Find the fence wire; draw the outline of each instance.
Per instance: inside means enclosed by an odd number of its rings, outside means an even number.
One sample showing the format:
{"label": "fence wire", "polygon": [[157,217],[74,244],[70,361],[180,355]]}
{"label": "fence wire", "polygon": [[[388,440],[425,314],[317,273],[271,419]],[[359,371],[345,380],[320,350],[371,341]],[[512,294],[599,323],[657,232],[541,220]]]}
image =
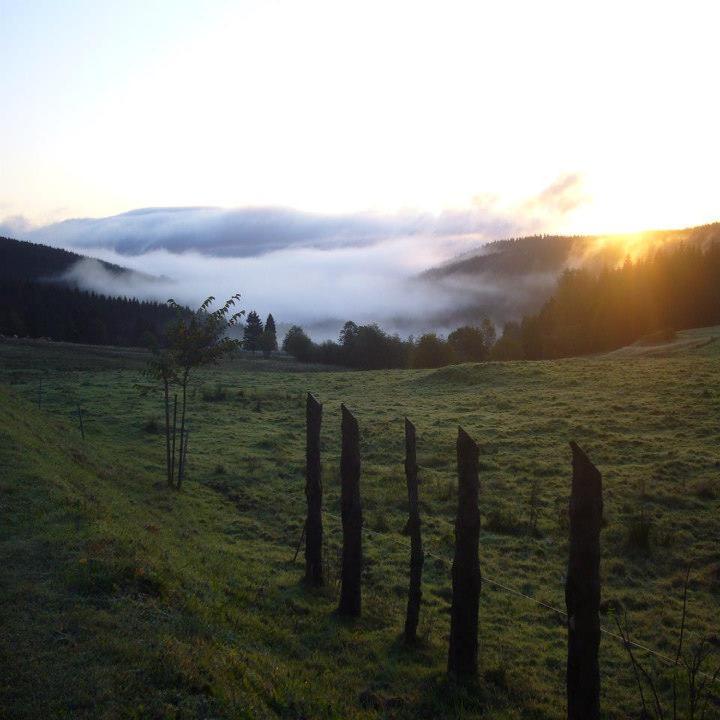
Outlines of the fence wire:
{"label": "fence wire", "polygon": [[[486,582],[506,592],[531,602],[555,613],[564,618],[568,617],[568,612],[529,595],[484,573],[481,573],[482,582]],[[663,654],[647,646],[632,640],[624,638],[619,634],[601,625],[600,630],[603,634],[618,641],[625,647],[630,646],[655,657],[670,666],[681,666],[680,661]],[[363,526],[363,532],[379,537],[409,551],[410,547],[408,543],[381,532]],[[430,557],[452,566],[452,559],[434,552],[426,550],[423,543],[423,553],[425,557]],[[703,672],[697,674],[716,684],[720,683],[720,677]],[[323,517],[331,517],[342,524],[342,518],[334,513],[323,512]]]}

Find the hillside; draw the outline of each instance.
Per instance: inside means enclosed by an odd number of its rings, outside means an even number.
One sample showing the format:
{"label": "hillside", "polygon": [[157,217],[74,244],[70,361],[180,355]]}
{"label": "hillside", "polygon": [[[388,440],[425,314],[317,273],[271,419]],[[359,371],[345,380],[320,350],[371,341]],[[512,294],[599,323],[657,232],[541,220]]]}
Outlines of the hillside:
{"label": "hillside", "polygon": [[165,305],[126,297],[115,297],[110,290],[105,294],[86,291],[81,281],[83,275],[90,272],[121,280],[129,287],[138,279],[154,281],[159,279],[118,266],[52,247],[0,237],[0,335],[37,338],[44,337],[56,340],[93,344],[142,345],[147,343],[149,337],[160,335],[164,326],[175,316]]}
{"label": "hillside", "polygon": [[658,357],[685,356],[689,353],[696,354],[702,353],[713,354],[720,352],[718,344],[720,340],[720,327],[714,327],[693,329],[679,333],[673,338],[652,337],[642,339],[631,345],[606,353],[605,357],[611,358]]}
{"label": "hillside", "polygon": [[[203,373],[193,393],[188,481],[180,494],[162,484],[162,441],[155,428],[162,404],[156,392],[145,393],[135,358],[73,355],[69,345],[60,364],[52,346],[0,343],[0,427],[0,484],[6,518],[0,527],[2,605],[0,706],[13,718],[438,718],[563,719],[566,632],[561,617],[525,597],[502,590],[496,583],[561,609],[567,548],[566,508],[570,473],[569,438],[583,445],[604,475],[606,526],[602,534],[602,625],[613,630],[615,612],[627,612],[633,638],[665,655],[673,655],[681,615],[684,566],[692,561],[686,633],[692,642],[717,632],[719,469],[720,343],[688,344],[680,332],[677,351],[665,356],[599,357],[558,361],[468,364],[427,371],[325,372],[257,372],[243,359]],[[455,488],[455,432],[460,423],[481,446],[481,530],[480,683],[474,690],[460,690],[445,681]],[[343,401],[357,414],[362,433],[364,533],[363,618],[345,624],[335,616],[340,538],[338,516],[339,403]],[[326,404],[322,438],[328,587],[314,592],[301,585],[302,555],[292,563],[304,521],[304,393],[310,389]],[[422,521],[426,549],[420,647],[408,651],[400,642],[407,584],[406,493],[403,474],[402,418],[407,414],[418,426]],[[620,643],[604,634],[600,651],[603,717],[618,720],[637,716],[639,704],[633,673]],[[668,670],[656,660],[664,700],[669,700]],[[77,407],[83,410],[85,442],[78,429]],[[720,705],[715,694],[707,717],[717,717]]]}
{"label": "hillside", "polygon": [[[85,256],[65,250],[48,246],[4,237],[0,237],[0,281],[14,280],[53,281],[63,283],[67,283],[65,276],[77,263],[90,259]],[[106,271],[114,275],[131,275],[136,272],[126,268],[99,260],[93,260]]]}
{"label": "hillside", "polygon": [[702,246],[720,239],[720,222],[677,230],[656,230],[632,234],[563,236],[557,235],[541,235],[507,239],[490,242],[477,251],[462,256],[423,273],[424,278],[437,280],[454,277],[498,278],[549,273],[557,274],[567,267],[588,267],[599,269],[605,266],[612,267],[623,261],[629,252],[634,259],[670,244],[682,243]]}

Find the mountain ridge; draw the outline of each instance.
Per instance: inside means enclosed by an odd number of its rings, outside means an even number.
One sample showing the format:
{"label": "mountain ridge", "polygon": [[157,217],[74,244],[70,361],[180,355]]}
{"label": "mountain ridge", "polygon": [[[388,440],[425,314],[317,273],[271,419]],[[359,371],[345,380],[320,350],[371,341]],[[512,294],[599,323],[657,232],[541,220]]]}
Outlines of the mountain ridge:
{"label": "mountain ridge", "polygon": [[593,234],[582,235],[541,234],[494,240],[473,251],[455,257],[440,265],[429,268],[421,273],[420,277],[431,280],[437,280],[453,276],[473,276],[488,273],[503,276],[524,275],[542,272],[560,272],[576,263],[582,265],[584,260],[599,269],[603,266],[613,266],[624,260],[629,242],[633,247],[646,243],[645,253],[674,242],[702,243],[720,240],[720,221],[701,225],[678,229],[647,230],[635,233]]}

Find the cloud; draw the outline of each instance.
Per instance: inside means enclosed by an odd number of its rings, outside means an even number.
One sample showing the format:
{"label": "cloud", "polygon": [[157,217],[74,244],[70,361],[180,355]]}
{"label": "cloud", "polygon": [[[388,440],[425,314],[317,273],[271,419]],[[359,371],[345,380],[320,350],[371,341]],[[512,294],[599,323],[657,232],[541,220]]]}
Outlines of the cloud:
{"label": "cloud", "polygon": [[423,212],[320,214],[281,208],[147,208],[105,218],[68,220],[18,233],[22,239],[63,247],[171,280],[161,283],[139,277],[109,277],[100,264],[84,261],[72,269],[72,280],[92,290],[163,300],[170,296],[195,306],[209,294],[221,298],[241,291],[245,308],[272,313],[279,322],[301,324],[318,338],[334,336],[343,321],[375,322],[404,334],[450,329],[457,318],[476,315],[480,306],[501,322],[524,308],[551,280],[540,278],[512,286],[487,279],[461,283],[438,283],[417,277],[424,270],[493,239],[545,231],[577,206],[581,184],[578,176],[566,176],[522,204],[506,209],[490,196],[478,197],[469,207],[432,214]]}
{"label": "cloud", "polygon": [[536,218],[553,219],[559,217],[564,217],[589,201],[589,197],[585,190],[582,176],[578,173],[568,173],[561,176],[538,194],[520,205],[520,213]]}
{"label": "cloud", "polygon": [[211,208],[148,208],[100,219],[71,219],[32,230],[17,226],[25,239],[72,248],[108,247],[123,255],[139,255],[156,250],[175,252],[196,251],[206,255],[225,257],[254,257],[284,249],[301,247],[328,249],[363,246],[401,237],[464,235],[474,233],[501,233],[511,229],[512,223],[489,208],[476,206],[468,209],[446,211],[436,215],[410,211],[393,214],[361,213],[326,215],[274,207],[233,209]]}
{"label": "cloud", "polygon": [[151,296],[158,298],[163,295],[167,294],[168,290],[176,286],[172,280],[165,276],[155,276],[136,269],[125,272],[117,272],[110,270],[97,259],[87,257],[78,261],[65,272],[58,279],[73,285],[107,295],[117,295],[143,297]]}
{"label": "cloud", "polygon": [[19,238],[31,233],[33,229],[32,223],[21,215],[12,215],[4,218],[0,223],[0,237],[6,237]]}
{"label": "cloud", "polygon": [[212,207],[144,208],[109,217],[70,219],[33,229],[22,217],[14,217],[4,221],[10,233],[31,241],[78,249],[106,247],[122,255],[140,255],[158,249],[177,253],[196,251],[206,255],[225,257],[253,257],[290,248],[312,248],[329,249],[364,246],[404,237],[422,237],[441,238],[460,236],[495,238],[544,226],[573,211],[583,200],[579,175],[565,175],[535,196],[513,208],[503,209],[492,196],[479,196],[466,208],[445,210],[435,214],[408,210],[395,213],[362,212],[338,214],[320,214],[279,207],[257,207],[230,209]]}

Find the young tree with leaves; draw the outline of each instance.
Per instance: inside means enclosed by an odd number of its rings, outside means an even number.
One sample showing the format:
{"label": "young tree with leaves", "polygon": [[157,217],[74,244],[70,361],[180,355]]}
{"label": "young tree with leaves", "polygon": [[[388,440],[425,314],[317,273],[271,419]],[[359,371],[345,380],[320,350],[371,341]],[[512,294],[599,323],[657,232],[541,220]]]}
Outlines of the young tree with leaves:
{"label": "young tree with leaves", "polygon": [[[174,486],[174,463],[175,421],[171,422],[171,406],[170,397],[171,389],[176,379],[176,367],[169,348],[159,348],[155,342],[150,348],[153,354],[146,370],[148,376],[161,382],[163,387],[165,418],[166,466],[166,479],[169,486]],[[176,418],[177,395],[175,395],[173,414]]]}
{"label": "young tree with leaves", "polygon": [[293,325],[288,331],[283,342],[282,350],[286,352],[302,362],[310,361],[314,355],[315,345],[300,326]]}
{"label": "young tree with leaves", "polygon": [[[214,312],[209,309],[215,300],[212,296],[207,298],[195,312],[190,312],[171,299],[166,304],[176,312],[176,319],[168,328],[163,346],[155,349],[148,368],[148,374],[163,384],[165,406],[166,467],[168,484],[179,489],[182,482],[186,452],[187,434],[185,429],[187,405],[187,390],[193,371],[203,366],[217,363],[221,358],[237,348],[240,341],[227,337],[227,331],[238,324],[245,311],[229,313],[241,297],[236,293]],[[170,394],[172,389],[179,389],[180,397],[178,408],[178,393],[174,393],[172,420],[170,410]],[[178,436],[177,419],[178,409],[180,413],[179,446],[177,442]]]}

